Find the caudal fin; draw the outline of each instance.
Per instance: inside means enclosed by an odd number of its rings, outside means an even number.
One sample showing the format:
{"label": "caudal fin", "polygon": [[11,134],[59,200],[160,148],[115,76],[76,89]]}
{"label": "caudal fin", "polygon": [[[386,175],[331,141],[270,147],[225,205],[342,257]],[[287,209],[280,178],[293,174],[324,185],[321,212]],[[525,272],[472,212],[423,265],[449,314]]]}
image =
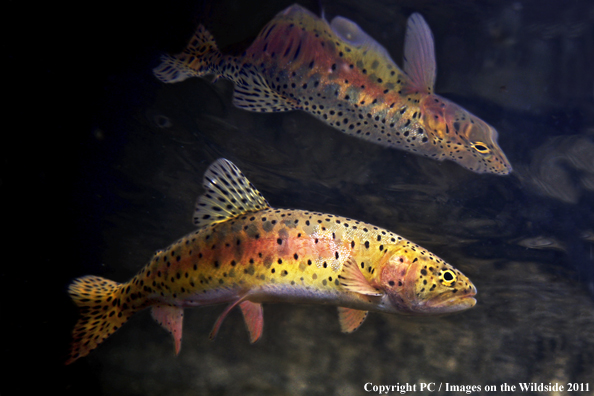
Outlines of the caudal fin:
{"label": "caudal fin", "polygon": [[166,83],[174,83],[182,81],[190,77],[198,77],[210,74],[219,75],[220,62],[223,56],[218,49],[213,37],[201,24],[187,46],[182,53],[175,55],[163,55],[161,64],[153,70],[156,77],[160,80]]}
{"label": "caudal fin", "polygon": [[86,276],[77,279],[69,286],[68,293],[79,309],[80,317],[73,331],[73,337],[69,357],[65,364],[70,364],[79,358],[87,355],[110,335],[123,325],[136,310],[121,302],[120,296],[123,285],[98,276]]}

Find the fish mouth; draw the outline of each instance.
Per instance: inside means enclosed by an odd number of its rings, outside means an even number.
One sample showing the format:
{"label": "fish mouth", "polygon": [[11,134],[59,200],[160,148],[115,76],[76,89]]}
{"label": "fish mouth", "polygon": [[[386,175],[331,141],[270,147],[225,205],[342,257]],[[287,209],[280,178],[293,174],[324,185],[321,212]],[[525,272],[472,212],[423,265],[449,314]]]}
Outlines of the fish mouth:
{"label": "fish mouth", "polygon": [[468,294],[460,295],[456,296],[445,299],[439,299],[431,300],[426,303],[426,307],[439,312],[445,313],[456,312],[466,310],[471,308],[475,306],[477,302],[475,297],[476,293],[466,293]]}
{"label": "fish mouth", "polygon": [[466,308],[471,308],[475,306],[477,302],[476,298],[475,297],[474,298],[475,294],[470,295],[462,296],[462,298],[458,300],[458,304],[464,303],[462,304],[468,307]]}

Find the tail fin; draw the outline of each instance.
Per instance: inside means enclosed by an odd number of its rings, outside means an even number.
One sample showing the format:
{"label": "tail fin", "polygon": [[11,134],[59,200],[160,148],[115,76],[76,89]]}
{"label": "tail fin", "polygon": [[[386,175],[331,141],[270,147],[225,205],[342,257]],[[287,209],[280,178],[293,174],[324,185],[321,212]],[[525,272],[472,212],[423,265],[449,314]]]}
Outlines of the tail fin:
{"label": "tail fin", "polygon": [[201,24],[187,46],[182,53],[173,56],[165,55],[162,58],[162,63],[157,67],[153,71],[157,78],[166,83],[174,83],[182,81],[190,77],[198,77],[210,74],[214,74],[218,76],[223,56],[218,49],[213,37]]}
{"label": "tail fin", "polygon": [[81,316],[74,328],[70,354],[66,364],[70,364],[79,358],[87,355],[109,336],[122,326],[137,309],[129,307],[121,303],[120,298],[121,291],[125,285],[97,276],[87,276],[77,279],[69,286],[68,293],[78,307]]}

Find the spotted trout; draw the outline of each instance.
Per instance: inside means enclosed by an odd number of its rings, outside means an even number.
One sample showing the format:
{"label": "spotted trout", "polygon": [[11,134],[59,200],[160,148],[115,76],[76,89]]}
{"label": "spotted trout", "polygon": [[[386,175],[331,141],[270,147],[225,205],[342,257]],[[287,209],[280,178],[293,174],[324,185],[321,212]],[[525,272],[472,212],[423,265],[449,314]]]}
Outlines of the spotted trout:
{"label": "spotted trout", "polygon": [[179,82],[193,76],[213,75],[231,80],[235,83],[233,102],[237,107],[253,112],[305,111],[343,132],[372,142],[440,160],[451,160],[474,172],[506,175],[512,171],[512,167],[497,142],[497,130],[458,105],[433,93],[436,74],[436,66],[433,37],[429,27],[421,15],[415,13],[408,19],[404,50],[404,72],[392,60],[386,49],[368,35],[355,23],[343,17],[335,17],[330,23],[298,5],[294,5],[281,12],[263,28],[251,46],[240,56],[222,55],[211,34],[200,25],[184,52],[174,56],[164,55],[162,63],[153,71],[160,80],[167,83]]}
{"label": "spotted trout", "polygon": [[430,252],[394,233],[366,223],[333,215],[301,210],[273,209],[236,166],[227,160],[219,159],[206,170],[203,185],[206,192],[197,200],[194,222],[198,229],[155,254],[148,264],[127,283],[119,283],[96,276],[79,277],[69,286],[68,293],[79,308],[81,317],[75,325],[68,364],[86,355],[124,324],[134,313],[149,307],[154,319],[173,335],[176,354],[181,350],[183,308],[229,303],[212,328],[211,339],[215,336],[228,312],[238,305],[243,314],[251,342],[258,340],[263,332],[263,303],[286,303],[327,304],[338,306],[340,326],[343,332],[352,332],[362,324],[369,311],[414,315],[446,314],[471,308],[475,305],[476,288],[464,274]]}

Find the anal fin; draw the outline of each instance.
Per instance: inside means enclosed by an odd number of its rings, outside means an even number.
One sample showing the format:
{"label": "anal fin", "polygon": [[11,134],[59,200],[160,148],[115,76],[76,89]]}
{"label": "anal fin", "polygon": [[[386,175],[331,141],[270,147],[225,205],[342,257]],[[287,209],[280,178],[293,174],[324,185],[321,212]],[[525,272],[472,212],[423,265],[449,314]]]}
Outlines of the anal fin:
{"label": "anal fin", "polygon": [[359,328],[366,318],[368,314],[368,311],[365,311],[342,307],[338,307],[339,318],[339,322],[341,327],[341,331],[345,333],[349,333],[354,332],[358,328]]}
{"label": "anal fin", "polygon": [[183,309],[179,307],[164,305],[157,305],[152,307],[151,313],[153,318],[174,337],[174,341],[176,354],[178,354],[181,348],[183,313]]}

